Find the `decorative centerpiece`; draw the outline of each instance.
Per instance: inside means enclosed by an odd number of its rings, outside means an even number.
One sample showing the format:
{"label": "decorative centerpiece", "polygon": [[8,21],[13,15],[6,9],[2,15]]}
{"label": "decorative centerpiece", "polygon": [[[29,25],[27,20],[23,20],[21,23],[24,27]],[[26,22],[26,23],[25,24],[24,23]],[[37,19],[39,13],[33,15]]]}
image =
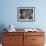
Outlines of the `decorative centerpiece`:
{"label": "decorative centerpiece", "polygon": [[37,31],[38,33],[38,29],[34,29],[36,28],[32,29],[24,29],[26,33],[27,32],[33,32]]}
{"label": "decorative centerpiece", "polygon": [[15,28],[12,24],[8,26],[7,31],[10,32],[16,32]]}

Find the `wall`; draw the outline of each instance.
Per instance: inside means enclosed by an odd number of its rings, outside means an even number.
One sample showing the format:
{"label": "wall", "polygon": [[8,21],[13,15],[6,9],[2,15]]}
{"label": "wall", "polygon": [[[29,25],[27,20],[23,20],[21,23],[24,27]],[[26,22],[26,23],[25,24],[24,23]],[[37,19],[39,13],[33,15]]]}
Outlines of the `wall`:
{"label": "wall", "polygon": [[[46,28],[46,20],[45,22],[46,18],[46,7],[45,3],[46,5],[46,0],[0,0],[1,7],[0,11],[1,9],[0,20],[0,25],[3,25],[3,27],[6,26],[10,25],[8,24],[12,24],[17,28],[23,28],[21,29],[26,28],[35,28],[39,27]],[[18,22],[17,19],[17,7],[35,7],[35,22]]]}

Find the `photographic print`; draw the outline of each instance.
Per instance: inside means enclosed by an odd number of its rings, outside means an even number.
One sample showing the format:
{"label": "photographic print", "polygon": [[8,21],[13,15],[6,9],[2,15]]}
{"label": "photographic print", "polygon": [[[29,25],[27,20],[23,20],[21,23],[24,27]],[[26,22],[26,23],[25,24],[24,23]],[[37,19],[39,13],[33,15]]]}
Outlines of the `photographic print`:
{"label": "photographic print", "polygon": [[23,22],[34,22],[35,20],[35,7],[18,7],[17,10],[17,20]]}

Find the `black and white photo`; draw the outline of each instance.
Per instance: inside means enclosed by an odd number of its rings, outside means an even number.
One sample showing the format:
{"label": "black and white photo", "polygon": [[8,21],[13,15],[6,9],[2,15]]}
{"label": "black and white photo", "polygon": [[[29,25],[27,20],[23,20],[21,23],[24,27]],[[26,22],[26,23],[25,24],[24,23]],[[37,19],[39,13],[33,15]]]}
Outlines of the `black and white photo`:
{"label": "black and white photo", "polygon": [[35,21],[35,8],[33,7],[18,7],[17,12],[17,20],[19,21],[26,22],[30,21],[29,22],[33,21],[31,22]]}

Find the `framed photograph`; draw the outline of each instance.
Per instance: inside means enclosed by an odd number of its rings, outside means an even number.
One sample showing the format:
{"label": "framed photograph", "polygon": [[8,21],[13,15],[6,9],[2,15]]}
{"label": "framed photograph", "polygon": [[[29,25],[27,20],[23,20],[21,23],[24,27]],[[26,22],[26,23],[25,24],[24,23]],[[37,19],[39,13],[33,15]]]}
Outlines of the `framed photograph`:
{"label": "framed photograph", "polygon": [[35,7],[18,7],[17,10],[17,20],[23,22],[34,22],[35,20]]}

